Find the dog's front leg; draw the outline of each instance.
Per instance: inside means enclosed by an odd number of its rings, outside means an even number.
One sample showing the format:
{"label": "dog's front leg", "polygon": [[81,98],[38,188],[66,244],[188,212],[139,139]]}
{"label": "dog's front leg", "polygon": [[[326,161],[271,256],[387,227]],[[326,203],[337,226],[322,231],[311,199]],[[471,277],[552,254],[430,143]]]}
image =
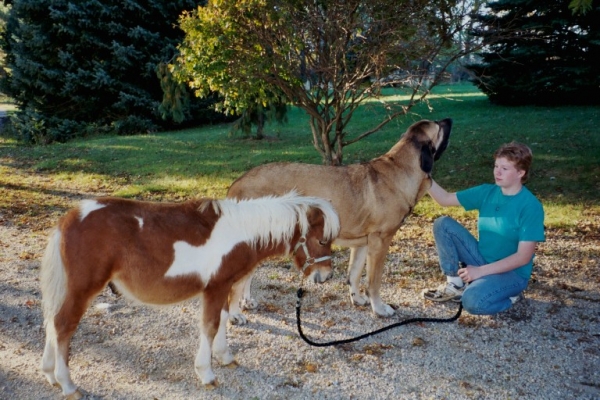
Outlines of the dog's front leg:
{"label": "dog's front leg", "polygon": [[368,235],[367,268],[367,276],[368,282],[367,291],[373,312],[379,316],[384,317],[389,317],[394,315],[395,311],[392,307],[382,301],[380,293],[385,260],[393,235],[386,235],[382,233],[372,233]]}
{"label": "dog's front leg", "polygon": [[362,246],[360,247],[351,247],[350,257],[348,271],[348,282],[351,301],[354,306],[366,306],[369,302],[369,298],[360,294],[360,280],[367,256],[367,246]]}
{"label": "dog's front leg", "polygon": [[248,323],[247,318],[242,312],[243,305],[244,300],[243,296],[247,296],[250,297],[250,286],[252,277],[251,273],[234,284],[229,297],[229,321],[234,325],[243,325]]}
{"label": "dog's front leg", "polygon": [[252,298],[251,291],[251,286],[252,280],[254,276],[254,272],[247,276],[244,286],[244,290],[243,295],[240,302],[240,307],[244,310],[254,310],[258,308],[258,301]]}

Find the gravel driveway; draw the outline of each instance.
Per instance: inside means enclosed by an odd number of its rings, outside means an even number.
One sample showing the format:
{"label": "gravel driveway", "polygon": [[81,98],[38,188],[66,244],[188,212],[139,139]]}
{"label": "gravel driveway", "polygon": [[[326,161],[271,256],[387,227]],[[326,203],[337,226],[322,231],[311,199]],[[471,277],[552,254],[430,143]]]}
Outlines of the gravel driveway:
{"label": "gravel driveway", "polygon": [[[192,366],[199,341],[195,300],[163,309],[136,305],[105,290],[88,311],[72,341],[71,377],[89,399],[479,399],[600,399],[600,245],[596,239],[585,240],[576,232],[549,232],[548,242],[540,246],[534,278],[524,300],[507,312],[492,317],[463,314],[457,322],[443,324],[421,323],[399,327],[368,339],[336,347],[312,347],[302,341],[297,334],[295,315],[296,289],[302,284],[299,275],[286,260],[274,260],[260,268],[253,284],[259,309],[248,313],[249,325],[228,328],[228,339],[239,365],[235,370],[214,365],[220,386],[210,391],[200,385]],[[418,296],[425,287],[435,287],[443,279],[437,270],[435,250],[423,227],[431,222],[412,217],[399,232],[388,257],[381,297],[398,308],[397,315],[389,319],[376,318],[370,310],[350,305],[345,282],[348,249],[336,250],[335,277],[323,285],[305,284],[307,292],[303,300],[304,331],[314,341],[325,341],[355,336],[407,318],[422,316],[445,318],[455,314],[457,305],[435,305],[424,301]],[[33,230],[0,214],[0,399],[61,399],[60,390],[47,384],[38,367],[44,343],[38,275],[40,259],[48,230]]]}

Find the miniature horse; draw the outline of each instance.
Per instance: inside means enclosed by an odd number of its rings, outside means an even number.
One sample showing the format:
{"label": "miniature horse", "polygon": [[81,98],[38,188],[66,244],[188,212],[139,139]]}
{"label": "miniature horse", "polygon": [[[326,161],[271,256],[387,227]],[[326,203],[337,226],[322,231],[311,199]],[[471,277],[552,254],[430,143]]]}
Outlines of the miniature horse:
{"label": "miniature horse", "polygon": [[319,198],[298,196],[294,191],[281,197],[264,197],[252,200],[219,200],[205,199],[176,204],[165,204],[110,198],[83,201],[61,219],[50,237],[42,263],[41,280],[46,341],[41,367],[49,382],[60,385],[65,396],[76,398],[82,397],[71,379],[68,367],[69,344],[79,322],[92,300],[111,282],[126,296],[147,304],[171,304],[199,296],[202,304],[200,319],[200,345],[195,360],[195,369],[203,384],[217,384],[211,366],[211,353],[224,365],[235,362],[226,342],[226,324],[228,317],[228,297],[233,284],[249,274],[267,257],[292,253],[295,265],[315,282],[324,282],[331,273],[331,242],[339,232],[339,220],[330,203]]}

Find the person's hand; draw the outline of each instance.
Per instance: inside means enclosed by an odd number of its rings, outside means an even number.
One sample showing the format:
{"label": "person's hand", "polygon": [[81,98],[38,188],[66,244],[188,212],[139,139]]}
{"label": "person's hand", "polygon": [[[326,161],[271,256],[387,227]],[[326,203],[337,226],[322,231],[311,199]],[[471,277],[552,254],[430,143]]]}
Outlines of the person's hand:
{"label": "person's hand", "polygon": [[464,281],[462,282],[468,283],[477,279],[481,277],[482,276],[481,271],[481,267],[477,267],[470,265],[468,265],[464,268],[460,268],[458,271],[458,276]]}

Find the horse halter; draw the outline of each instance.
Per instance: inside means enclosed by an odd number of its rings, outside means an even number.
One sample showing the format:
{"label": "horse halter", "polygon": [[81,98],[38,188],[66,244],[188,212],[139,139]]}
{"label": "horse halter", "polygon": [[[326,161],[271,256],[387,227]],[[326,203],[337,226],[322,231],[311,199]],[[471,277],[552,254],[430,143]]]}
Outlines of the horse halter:
{"label": "horse halter", "polygon": [[292,254],[296,254],[297,251],[301,246],[307,258],[304,264],[301,269],[302,273],[310,266],[317,263],[328,260],[332,258],[332,256],[325,256],[317,258],[311,257],[308,251],[306,244],[306,236],[302,236],[297,243]]}

